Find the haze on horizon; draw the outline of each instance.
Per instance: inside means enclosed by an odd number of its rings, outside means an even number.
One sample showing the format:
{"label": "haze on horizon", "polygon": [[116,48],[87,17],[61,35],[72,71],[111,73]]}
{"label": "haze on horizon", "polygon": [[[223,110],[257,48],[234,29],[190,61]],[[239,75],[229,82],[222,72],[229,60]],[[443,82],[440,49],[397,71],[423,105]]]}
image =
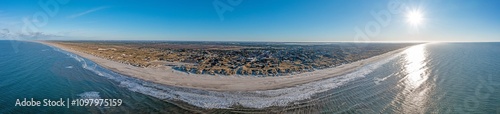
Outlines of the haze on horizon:
{"label": "haze on horizon", "polygon": [[7,1],[0,2],[0,39],[15,40],[153,40],[210,41],[265,41],[300,42],[371,41],[500,41],[500,20],[499,10],[500,12],[500,1],[496,0],[376,0],[316,0],[310,1],[296,0],[170,0],[134,1],[130,0],[116,1],[87,0],[27,0]]}

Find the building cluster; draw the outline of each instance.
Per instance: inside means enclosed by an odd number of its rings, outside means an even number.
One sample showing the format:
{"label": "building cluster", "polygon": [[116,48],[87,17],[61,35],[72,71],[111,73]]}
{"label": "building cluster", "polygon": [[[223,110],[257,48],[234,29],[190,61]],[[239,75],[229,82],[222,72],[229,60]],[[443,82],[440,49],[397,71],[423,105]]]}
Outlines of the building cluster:
{"label": "building cluster", "polygon": [[269,76],[276,76],[313,71],[319,69],[329,68],[367,58],[408,46],[410,44],[365,44],[362,46],[357,45],[335,44],[311,45],[265,45],[257,43],[243,46],[239,48],[224,49],[224,47],[206,49],[202,45],[198,48],[167,48],[155,45],[146,45],[143,43],[105,43],[83,42],[59,42],[59,43],[89,54],[110,60],[139,67],[152,67],[164,65],[163,62],[173,62],[190,63],[188,64],[176,65],[172,66],[174,69],[188,73],[220,75],[246,75]]}

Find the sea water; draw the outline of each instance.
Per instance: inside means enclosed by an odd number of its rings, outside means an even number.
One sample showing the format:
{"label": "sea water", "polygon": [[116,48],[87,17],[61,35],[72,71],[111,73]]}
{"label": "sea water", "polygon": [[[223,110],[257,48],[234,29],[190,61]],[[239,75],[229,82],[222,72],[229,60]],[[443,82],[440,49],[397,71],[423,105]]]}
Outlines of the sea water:
{"label": "sea water", "polygon": [[[410,47],[402,52],[365,66],[345,75],[293,87],[273,90],[242,92],[223,92],[199,90],[161,85],[122,75],[103,68],[91,61],[60,49],[33,42],[17,41],[0,41],[0,113],[105,113],[128,112],[148,113],[155,112],[165,113],[222,112],[292,112],[315,113],[456,113],[460,112],[473,113],[500,113],[500,49],[500,43],[438,43],[422,44]],[[120,106],[48,107],[27,107],[15,106],[17,99],[32,98],[37,100],[50,99],[121,99],[124,104]]]}

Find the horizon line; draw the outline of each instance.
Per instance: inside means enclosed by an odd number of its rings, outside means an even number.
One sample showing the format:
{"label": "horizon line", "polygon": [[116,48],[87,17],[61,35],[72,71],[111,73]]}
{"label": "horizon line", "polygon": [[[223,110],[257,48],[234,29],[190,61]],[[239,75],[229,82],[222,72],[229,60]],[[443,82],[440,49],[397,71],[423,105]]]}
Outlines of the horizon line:
{"label": "horizon line", "polygon": [[[180,42],[266,42],[285,43],[437,43],[441,42],[448,43],[446,42],[453,43],[462,43],[460,42],[467,43],[467,42],[474,43],[478,43],[485,42],[483,43],[492,42],[500,42],[500,41],[230,41],[210,40],[133,40],[129,39],[127,40],[123,39],[123,40],[118,39],[102,40],[26,40],[20,39],[16,41],[161,41]],[[12,41],[14,40],[4,39],[0,39],[0,41]]]}

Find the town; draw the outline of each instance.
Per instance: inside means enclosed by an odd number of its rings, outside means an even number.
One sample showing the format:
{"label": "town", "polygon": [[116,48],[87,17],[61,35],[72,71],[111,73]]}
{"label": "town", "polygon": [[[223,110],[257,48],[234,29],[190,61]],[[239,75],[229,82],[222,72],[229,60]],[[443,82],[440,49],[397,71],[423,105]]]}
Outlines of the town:
{"label": "town", "polygon": [[102,41],[98,42],[90,41],[52,41],[55,43],[79,50],[85,53],[110,60],[138,67],[147,67],[170,66],[176,70],[188,73],[218,75],[244,75],[267,76],[280,76],[313,71],[319,69],[329,68],[345,64],[364,59],[415,44],[411,43],[293,43],[279,42],[273,43],[251,42],[189,42],[143,41]]}

